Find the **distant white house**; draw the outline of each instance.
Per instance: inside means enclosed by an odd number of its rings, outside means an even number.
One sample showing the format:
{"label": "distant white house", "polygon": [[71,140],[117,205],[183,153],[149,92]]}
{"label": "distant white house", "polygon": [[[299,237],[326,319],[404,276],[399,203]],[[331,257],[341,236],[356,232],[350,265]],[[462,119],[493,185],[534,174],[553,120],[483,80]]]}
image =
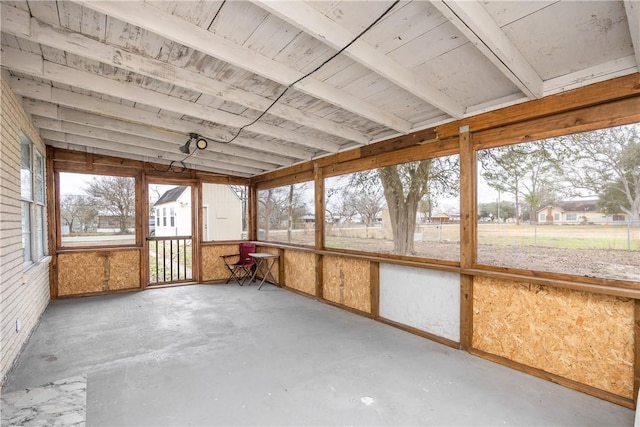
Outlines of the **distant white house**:
{"label": "distant white house", "polygon": [[190,187],[184,186],[179,186],[165,192],[154,205],[155,217],[155,236],[159,237],[172,236],[190,236],[192,233],[191,194]]}
{"label": "distant white house", "polygon": [[[203,216],[202,232],[204,241],[219,240],[242,240],[242,202],[238,196],[228,185],[207,184],[202,186],[202,210]],[[154,205],[155,221],[155,236],[159,237],[172,236],[190,236],[192,232],[192,208],[190,187],[184,186],[179,186],[165,192]]]}
{"label": "distant white house", "polygon": [[236,240],[240,240],[244,237],[242,234],[242,222],[243,218],[242,201],[235,191],[229,185],[213,184],[206,184],[202,186],[203,220],[203,240],[207,241]]}
{"label": "distant white house", "polygon": [[542,208],[537,211],[538,222],[546,224],[561,223],[575,224],[582,223],[597,223],[615,221],[626,221],[626,215],[622,213],[609,216],[597,208],[597,200],[578,200],[576,201],[560,201]]}

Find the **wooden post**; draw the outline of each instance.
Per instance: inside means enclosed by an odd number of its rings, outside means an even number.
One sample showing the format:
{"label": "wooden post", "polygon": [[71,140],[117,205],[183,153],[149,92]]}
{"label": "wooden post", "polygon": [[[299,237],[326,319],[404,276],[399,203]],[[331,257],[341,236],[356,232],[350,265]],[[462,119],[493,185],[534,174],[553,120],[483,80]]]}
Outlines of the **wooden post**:
{"label": "wooden post", "polygon": [[323,255],[317,253],[315,256],[316,269],[315,280],[316,280],[315,287],[315,294],[316,298],[321,300],[324,299],[323,292]]}
{"label": "wooden post", "polygon": [[[324,180],[322,168],[321,169],[317,163],[314,163],[314,182],[315,214],[315,247],[316,251],[324,250],[325,244],[325,219],[324,196]],[[315,294],[316,298],[323,299],[323,256],[319,254],[315,254],[316,270],[315,281],[316,279]]]}
{"label": "wooden post", "polygon": [[379,266],[379,262],[370,261],[370,311],[372,319],[378,319],[379,315],[379,299],[380,287]]}
{"label": "wooden post", "polygon": [[46,150],[46,191],[47,213],[47,225],[48,249],[51,260],[49,267],[50,299],[57,299],[58,295],[57,258],[57,248],[60,244],[58,228],[59,221],[58,210],[59,179],[54,171],[54,164],[55,148],[47,145]]}
{"label": "wooden post", "polygon": [[476,197],[476,155],[473,149],[471,137],[468,126],[461,126],[460,131],[460,184],[461,188],[460,203],[461,218],[460,229],[460,262],[462,273],[460,279],[460,347],[465,350],[472,349],[473,327],[473,276],[464,274],[464,269],[474,267],[476,260],[476,212],[477,208]]}
{"label": "wooden post", "polygon": [[323,250],[325,246],[325,219],[324,196],[324,179],[322,170],[317,163],[314,163],[314,185],[315,219],[315,250]]}
{"label": "wooden post", "polygon": [[258,240],[258,234],[257,232],[258,228],[257,221],[258,192],[255,184],[251,184],[249,187],[248,210],[249,210],[249,226],[248,241],[254,241]]}

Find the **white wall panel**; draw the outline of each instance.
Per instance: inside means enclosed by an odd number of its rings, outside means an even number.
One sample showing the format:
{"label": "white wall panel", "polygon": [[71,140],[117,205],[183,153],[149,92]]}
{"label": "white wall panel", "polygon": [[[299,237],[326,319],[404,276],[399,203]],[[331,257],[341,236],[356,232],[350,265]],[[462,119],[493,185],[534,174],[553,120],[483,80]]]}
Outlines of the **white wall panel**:
{"label": "white wall panel", "polygon": [[380,301],[379,312],[381,317],[416,328],[423,331],[458,342],[460,338],[460,276],[456,273],[380,263]]}

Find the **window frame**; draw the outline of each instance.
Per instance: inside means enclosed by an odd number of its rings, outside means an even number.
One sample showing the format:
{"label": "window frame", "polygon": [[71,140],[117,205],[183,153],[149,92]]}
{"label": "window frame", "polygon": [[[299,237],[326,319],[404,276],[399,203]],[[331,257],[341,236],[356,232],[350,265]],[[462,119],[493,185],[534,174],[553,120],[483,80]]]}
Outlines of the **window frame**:
{"label": "window frame", "polygon": [[[27,135],[20,131],[20,151],[21,155],[20,170],[21,231],[23,255],[23,269],[27,270],[48,256],[47,233],[46,219],[47,215],[46,190],[46,158]],[[26,147],[29,152],[24,152]],[[27,189],[25,184],[29,184]]]}

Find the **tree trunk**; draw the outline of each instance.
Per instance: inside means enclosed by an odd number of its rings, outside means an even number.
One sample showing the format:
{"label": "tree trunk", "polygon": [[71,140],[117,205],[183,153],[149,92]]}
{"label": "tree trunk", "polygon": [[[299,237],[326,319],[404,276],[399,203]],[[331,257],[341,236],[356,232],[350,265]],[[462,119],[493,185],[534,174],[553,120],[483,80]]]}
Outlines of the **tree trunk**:
{"label": "tree trunk", "polygon": [[402,255],[414,255],[414,236],[417,211],[419,202],[428,187],[429,173],[431,160],[421,160],[411,175],[411,181],[407,184],[406,197],[404,187],[398,171],[398,166],[390,166],[379,169],[379,174],[383,187],[389,213],[394,243],[394,253]]}

